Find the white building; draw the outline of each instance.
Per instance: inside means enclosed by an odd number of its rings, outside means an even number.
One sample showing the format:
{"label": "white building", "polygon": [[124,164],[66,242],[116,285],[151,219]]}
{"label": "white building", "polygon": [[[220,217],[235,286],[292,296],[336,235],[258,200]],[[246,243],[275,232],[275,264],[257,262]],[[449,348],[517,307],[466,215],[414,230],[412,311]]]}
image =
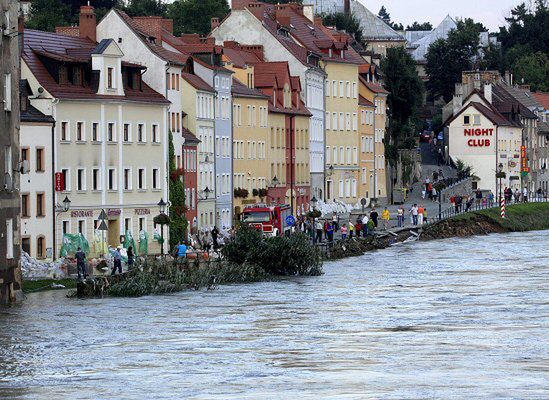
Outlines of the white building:
{"label": "white building", "polygon": [[21,106],[20,146],[24,172],[21,176],[21,249],[37,259],[49,258],[53,257],[54,233],[53,181],[52,167],[54,126],[53,117],[44,115],[30,104],[28,97],[33,95],[26,80],[22,80],[20,84]]}
{"label": "white building", "polygon": [[[475,185],[478,189],[491,191],[497,200],[498,192],[508,187],[514,191],[521,188],[521,158],[522,124],[506,119],[492,104],[492,86],[488,83],[484,88],[484,94],[477,90],[473,91],[463,102],[462,106],[447,123],[449,142],[449,155],[454,162],[460,160],[472,168],[473,175],[477,177]],[[495,176],[498,171],[505,172],[505,178],[500,180]]]}

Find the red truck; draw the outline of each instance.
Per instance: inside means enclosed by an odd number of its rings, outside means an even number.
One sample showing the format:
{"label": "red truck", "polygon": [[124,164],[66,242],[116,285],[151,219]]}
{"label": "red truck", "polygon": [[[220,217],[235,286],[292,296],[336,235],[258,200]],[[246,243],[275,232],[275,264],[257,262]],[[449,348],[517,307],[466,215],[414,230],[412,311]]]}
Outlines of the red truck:
{"label": "red truck", "polygon": [[249,224],[252,227],[262,232],[266,236],[283,236],[291,231],[291,227],[286,223],[286,218],[292,214],[290,205],[286,204],[282,205],[274,205],[270,206],[263,204],[257,204],[255,205],[247,206],[244,210],[242,216],[242,222]]}

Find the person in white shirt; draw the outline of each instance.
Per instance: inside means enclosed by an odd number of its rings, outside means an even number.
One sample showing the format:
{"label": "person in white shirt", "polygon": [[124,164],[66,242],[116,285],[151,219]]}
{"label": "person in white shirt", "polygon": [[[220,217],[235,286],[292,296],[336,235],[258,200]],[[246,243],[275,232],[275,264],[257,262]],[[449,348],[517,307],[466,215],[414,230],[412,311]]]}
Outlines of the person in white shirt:
{"label": "person in white shirt", "polygon": [[523,202],[527,202],[528,200],[528,190],[525,186],[523,189]]}
{"label": "person in white shirt", "polygon": [[418,208],[417,204],[415,204],[411,207],[410,212],[410,213],[412,217],[412,221],[413,225],[418,225]]}

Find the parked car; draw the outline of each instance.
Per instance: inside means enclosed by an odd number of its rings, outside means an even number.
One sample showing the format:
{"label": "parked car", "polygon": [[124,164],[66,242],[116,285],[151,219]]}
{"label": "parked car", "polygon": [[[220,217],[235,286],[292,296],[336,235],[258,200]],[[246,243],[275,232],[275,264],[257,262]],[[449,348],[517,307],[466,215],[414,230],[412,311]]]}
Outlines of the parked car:
{"label": "parked car", "polygon": [[432,132],[428,131],[423,131],[420,135],[420,142],[423,142],[430,143],[430,142],[432,138]]}

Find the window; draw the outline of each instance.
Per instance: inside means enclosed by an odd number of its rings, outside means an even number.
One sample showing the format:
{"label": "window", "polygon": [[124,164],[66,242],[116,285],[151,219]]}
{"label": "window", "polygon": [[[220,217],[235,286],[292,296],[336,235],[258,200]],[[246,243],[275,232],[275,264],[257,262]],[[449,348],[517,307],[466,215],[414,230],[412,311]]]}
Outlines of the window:
{"label": "window", "polygon": [[110,122],[112,123],[108,123],[108,140],[109,142],[113,142],[116,141],[116,138],[114,130],[114,123]]}
{"label": "window", "polygon": [[333,112],[332,115],[332,130],[336,131],[337,129],[338,131],[338,114],[335,112]]}
{"label": "window", "polygon": [[357,83],[358,82],[352,82],[352,90],[353,98],[358,98]]}
{"label": "window", "polygon": [[71,190],[70,179],[70,170],[65,168],[66,169],[62,169],[61,172],[63,176],[64,184],[64,191],[69,191]]}
{"label": "window", "polygon": [[94,122],[93,124],[92,122],[92,141],[96,142],[99,141],[98,123]]}
{"label": "window", "polygon": [[29,195],[27,194],[22,194],[21,197],[21,217],[30,217],[30,212]]}
{"label": "window", "polygon": [[27,148],[22,148],[21,151],[21,161],[28,161],[29,159],[29,154],[30,150]]}
{"label": "window", "polygon": [[346,87],[346,97],[349,98],[351,97],[351,88],[349,80],[348,82],[347,80],[345,85]]}
{"label": "window", "polygon": [[158,129],[158,125],[154,124],[152,126],[152,134],[151,139],[153,143],[157,143],[161,142],[159,140]]}
{"label": "window", "polygon": [[344,97],[345,93],[344,87],[344,83],[343,81],[339,81],[339,97],[342,98]]}
{"label": "window", "polygon": [[124,168],[124,190],[128,191],[132,189],[131,174],[131,169],[129,168]]}
{"label": "window", "polygon": [[333,97],[337,97],[337,91],[338,87],[337,85],[337,81],[333,80],[332,83],[332,93]]}
{"label": "window", "polygon": [[85,179],[85,169],[81,168],[80,167],[77,171],[77,190],[80,191],[84,191],[86,190]]}
{"label": "window", "polygon": [[100,169],[98,168],[93,168],[92,173],[92,190],[96,191],[101,190],[100,179]]}
{"label": "window", "polygon": [[325,95],[327,96],[330,96],[330,84],[329,80],[326,80],[325,83],[325,93],[326,91]]}
{"label": "window", "polygon": [[144,124],[139,123],[137,127],[137,141],[143,143],[141,142],[145,142],[145,136],[146,138],[144,131]]}
{"label": "window", "polygon": [[14,256],[13,240],[14,234],[13,223],[13,219],[6,219],[6,258],[11,260]]}
{"label": "window", "polygon": [[344,113],[342,112],[340,112],[339,115],[339,130],[342,131],[345,129]]}
{"label": "window", "polygon": [[37,248],[36,255],[38,259],[46,258],[45,257],[45,238],[42,236],[41,236],[37,238]]}
{"label": "window", "polygon": [[61,141],[66,141],[70,140],[70,134],[68,128],[68,122],[64,121],[62,122],[61,123]]}
{"label": "window", "polygon": [[159,169],[157,168],[153,168],[152,173],[152,189],[160,189],[159,180]]}
{"label": "window", "polygon": [[475,115],[474,116],[474,125],[480,125],[481,121],[480,116],[481,115],[477,114]]}
{"label": "window", "polygon": [[82,122],[77,122],[76,125],[76,140],[79,141],[85,141],[84,127],[84,123]]}
{"label": "window", "polygon": [[11,111],[12,102],[12,98],[11,77],[11,73],[7,73],[4,77],[4,110],[7,111]]}
{"label": "window", "polygon": [[145,230],[146,228],[146,218],[144,217],[139,217],[139,230],[140,232]]}
{"label": "window", "polygon": [[107,87],[108,89],[112,89],[114,88],[113,83],[113,69],[112,67],[108,67],[107,70]]}
{"label": "window", "polygon": [[345,128],[348,131],[352,130],[351,129],[351,113],[346,113],[345,118],[346,121]]}
{"label": "window", "polygon": [[123,126],[123,140],[124,142],[128,142],[131,140],[130,129],[130,125],[126,123]]}
{"label": "window", "polygon": [[62,233],[63,235],[67,234],[71,232],[70,223],[70,221],[64,220],[66,221],[62,221]]}
{"label": "window", "polygon": [[44,193],[37,193],[36,196],[36,215],[37,217],[41,217],[45,216],[45,198]]}
{"label": "window", "polygon": [[124,221],[124,234],[128,234],[127,233],[129,230],[131,234],[132,228],[132,222],[131,218],[125,218]]}
{"label": "window", "polygon": [[28,254],[31,254],[31,242],[29,237],[22,237],[21,240],[21,250]]}
{"label": "window", "polygon": [[45,167],[44,153],[44,149],[42,148],[37,148],[36,151],[36,172],[43,172],[45,171],[44,167]]}
{"label": "window", "polygon": [[109,168],[108,173],[108,189],[111,190],[116,190],[116,172],[115,168]]}
{"label": "window", "polygon": [[146,189],[146,172],[144,168],[140,168],[139,170],[138,168],[138,189],[141,190]]}
{"label": "window", "polygon": [[86,231],[85,220],[78,220],[78,233],[82,235],[86,235]]}
{"label": "window", "polygon": [[463,120],[464,125],[469,125],[470,123],[470,116],[468,115],[464,115]]}

